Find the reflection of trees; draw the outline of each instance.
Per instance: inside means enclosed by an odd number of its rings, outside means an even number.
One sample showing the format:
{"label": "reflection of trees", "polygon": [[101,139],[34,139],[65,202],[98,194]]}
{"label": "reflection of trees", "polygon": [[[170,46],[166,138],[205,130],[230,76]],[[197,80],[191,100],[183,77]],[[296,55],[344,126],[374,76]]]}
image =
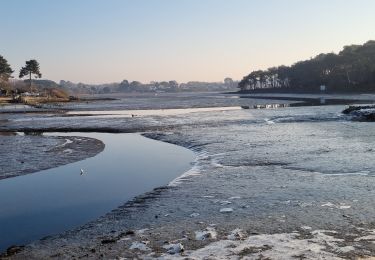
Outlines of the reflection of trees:
{"label": "reflection of trees", "polygon": [[36,131],[28,131],[24,132],[25,135],[32,136],[42,136],[43,134],[44,133],[40,131],[34,132]]}

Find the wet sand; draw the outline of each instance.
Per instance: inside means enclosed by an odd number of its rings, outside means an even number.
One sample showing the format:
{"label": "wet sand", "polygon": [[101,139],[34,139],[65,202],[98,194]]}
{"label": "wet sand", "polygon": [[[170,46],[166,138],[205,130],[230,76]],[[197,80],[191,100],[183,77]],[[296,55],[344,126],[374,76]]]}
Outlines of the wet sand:
{"label": "wet sand", "polygon": [[39,133],[19,134],[12,132],[3,132],[0,136],[0,158],[2,159],[0,162],[0,179],[9,178],[32,173],[79,161],[94,156],[104,150],[104,145],[102,141],[93,138],[81,137],[73,137],[44,136]]}
{"label": "wet sand", "polygon": [[[153,258],[161,256],[166,259],[189,257],[197,259],[204,257],[231,259],[246,257],[250,259],[267,258],[276,259],[305,258],[346,259],[358,256],[375,256],[375,223],[375,205],[373,200],[375,187],[373,152],[375,148],[375,136],[370,130],[374,124],[353,122],[340,113],[345,106],[286,108],[275,110],[240,110],[215,113],[199,113],[161,118],[153,117],[96,120],[87,119],[80,123],[81,127],[106,127],[118,131],[153,127],[152,131],[145,133],[147,137],[180,145],[197,152],[197,159],[192,170],[177,182],[166,187],[162,187],[138,197],[104,216],[77,229],[32,243],[11,258],[17,259],[74,258],[103,259]],[[49,121],[45,128],[58,128],[61,123],[76,130],[80,127],[67,119],[62,122]],[[10,127],[16,127],[21,124],[12,122]]]}

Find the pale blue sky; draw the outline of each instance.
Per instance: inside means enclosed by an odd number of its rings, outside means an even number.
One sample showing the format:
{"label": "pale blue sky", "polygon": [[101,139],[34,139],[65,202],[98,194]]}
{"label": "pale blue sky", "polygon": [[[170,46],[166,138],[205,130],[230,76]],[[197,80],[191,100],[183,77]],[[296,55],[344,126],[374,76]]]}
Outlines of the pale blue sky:
{"label": "pale blue sky", "polygon": [[289,65],[301,59],[306,59],[323,52],[339,51],[346,44],[361,44],[371,39],[375,40],[375,0],[162,0],[0,0],[0,17],[2,35],[0,39],[0,55],[4,56],[18,73],[25,60],[35,58],[40,62],[43,77],[57,81],[61,79],[91,83],[116,82],[126,79],[147,82],[154,80],[175,80],[182,82],[191,80],[212,81],[220,81],[227,76],[240,79],[254,69],[263,69],[271,66],[284,64]]}

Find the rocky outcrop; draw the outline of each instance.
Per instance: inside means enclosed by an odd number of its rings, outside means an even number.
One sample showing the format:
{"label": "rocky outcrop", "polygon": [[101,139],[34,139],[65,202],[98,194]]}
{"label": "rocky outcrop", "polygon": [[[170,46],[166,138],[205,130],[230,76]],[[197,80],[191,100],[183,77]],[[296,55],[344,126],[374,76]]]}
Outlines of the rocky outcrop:
{"label": "rocky outcrop", "polygon": [[375,121],[375,105],[366,105],[362,106],[350,106],[341,112],[344,114],[351,116],[353,120],[366,121]]}

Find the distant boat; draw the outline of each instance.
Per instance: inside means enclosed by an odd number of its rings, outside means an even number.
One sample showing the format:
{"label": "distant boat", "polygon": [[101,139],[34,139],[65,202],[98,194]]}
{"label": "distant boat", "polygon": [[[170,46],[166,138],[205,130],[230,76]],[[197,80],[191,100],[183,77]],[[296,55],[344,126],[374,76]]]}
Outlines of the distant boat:
{"label": "distant boat", "polygon": [[85,172],[81,167],[80,171],[80,175],[83,175]]}

